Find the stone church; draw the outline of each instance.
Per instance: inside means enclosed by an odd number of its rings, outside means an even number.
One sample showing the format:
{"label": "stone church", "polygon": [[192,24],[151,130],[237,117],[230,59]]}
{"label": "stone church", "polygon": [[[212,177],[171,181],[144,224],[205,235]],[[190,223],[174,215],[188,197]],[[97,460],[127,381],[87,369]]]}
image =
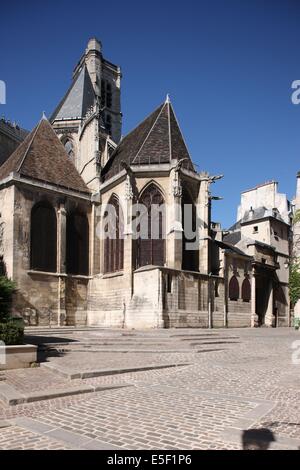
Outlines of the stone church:
{"label": "stone church", "polygon": [[[103,57],[101,42],[91,38],[83,55],[74,70],[71,85],[49,120],[44,116],[33,130],[0,167],[0,253],[3,271],[18,284],[13,307],[15,314],[22,315],[27,325],[54,325],[96,326],[124,328],[199,327],[247,327],[265,323],[261,320],[268,312],[266,324],[270,326],[274,323],[275,300],[271,295],[278,265],[274,250],[265,243],[239,244],[237,234],[245,220],[225,235],[211,220],[211,186],[219,177],[196,171],[186,145],[169,97],[127,135],[122,137],[122,118],[120,101],[121,69]],[[269,297],[264,315],[259,313],[257,299],[264,287],[254,283],[258,275],[268,279]],[[286,325],[288,315],[284,309],[280,324]]]}

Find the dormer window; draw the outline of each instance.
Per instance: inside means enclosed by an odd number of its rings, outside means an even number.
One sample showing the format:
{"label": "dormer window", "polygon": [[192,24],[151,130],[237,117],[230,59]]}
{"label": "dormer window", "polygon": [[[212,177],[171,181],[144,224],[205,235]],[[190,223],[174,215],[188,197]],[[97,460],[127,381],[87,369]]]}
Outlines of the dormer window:
{"label": "dormer window", "polygon": [[253,229],[253,233],[258,233],[258,226],[254,226]]}
{"label": "dormer window", "polygon": [[67,154],[73,161],[74,157],[74,147],[73,143],[71,139],[68,138],[62,142],[66,151]]}

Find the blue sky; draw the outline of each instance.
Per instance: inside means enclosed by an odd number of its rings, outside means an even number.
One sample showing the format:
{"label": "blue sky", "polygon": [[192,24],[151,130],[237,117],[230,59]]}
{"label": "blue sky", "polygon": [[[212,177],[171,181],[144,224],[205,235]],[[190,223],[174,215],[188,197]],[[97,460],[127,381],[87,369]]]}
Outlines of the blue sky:
{"label": "blue sky", "polygon": [[84,2],[27,0],[1,4],[0,53],[0,79],[5,80],[7,87],[7,105],[0,105],[0,114],[31,130],[44,110],[49,116],[70,84],[72,70],[83,52],[90,37],[95,36],[102,40],[104,57],[121,66],[123,74],[122,91],[123,135],[130,130],[165,99],[165,94],[169,93],[192,157],[199,170],[206,170],[214,174],[224,173],[224,179],[214,185],[214,194],[223,197],[224,201],[214,202],[213,217],[226,227],[235,221],[240,192],[271,179],[278,180],[280,192],[286,192],[291,199],[294,194],[296,173],[300,168],[300,107],[291,103],[291,83],[300,78],[300,2],[296,0],[210,0],[186,1],[154,0],[150,2],[116,0],[112,2],[97,0],[91,4]]}

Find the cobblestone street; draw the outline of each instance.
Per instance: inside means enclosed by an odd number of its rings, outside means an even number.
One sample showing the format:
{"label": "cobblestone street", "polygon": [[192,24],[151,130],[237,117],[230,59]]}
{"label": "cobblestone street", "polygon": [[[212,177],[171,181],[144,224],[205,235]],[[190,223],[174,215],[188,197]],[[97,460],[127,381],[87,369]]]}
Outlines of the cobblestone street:
{"label": "cobblestone street", "polygon": [[0,449],[242,449],[242,433],[248,429],[266,428],[272,432],[275,440],[270,445],[270,449],[300,449],[300,365],[292,364],[293,342],[300,339],[299,332],[287,328],[277,329],[261,329],[193,330],[189,329],[138,331],[91,329],[74,330],[68,328],[59,330],[27,330],[27,342],[39,343],[41,367],[1,372],[0,391]]}

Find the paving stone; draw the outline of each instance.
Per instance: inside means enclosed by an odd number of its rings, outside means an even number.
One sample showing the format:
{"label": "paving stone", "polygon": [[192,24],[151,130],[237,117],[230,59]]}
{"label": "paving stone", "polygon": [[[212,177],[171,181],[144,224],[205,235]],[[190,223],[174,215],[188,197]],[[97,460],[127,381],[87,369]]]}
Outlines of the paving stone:
{"label": "paving stone", "polygon": [[[73,372],[86,361],[92,360],[86,367],[87,375],[100,367],[114,369],[131,369],[127,373],[70,380],[43,367],[30,370],[6,371],[4,381],[22,396],[27,393],[46,394],[56,389],[64,390],[73,386],[87,386],[99,391],[71,396],[61,396],[37,402],[19,404],[10,408],[4,402],[0,402],[0,420],[10,423],[9,427],[0,428],[0,448],[53,448],[170,449],[242,449],[242,435],[244,430],[266,428],[272,431],[276,440],[270,444],[270,449],[298,448],[300,444],[300,381],[299,366],[291,364],[292,342],[300,337],[289,328],[265,329],[223,330],[166,330],[125,332],[124,330],[76,329],[55,330],[52,337],[70,337],[79,343],[80,349],[68,342],[69,352],[53,361],[63,369],[68,366]],[[142,368],[145,363],[164,366],[171,363],[190,364],[185,366],[135,372],[135,367]],[[203,343],[217,337],[226,343],[226,351],[209,350]],[[109,338],[107,348],[113,349],[111,344],[120,340],[131,353],[109,352],[104,343]],[[193,344],[196,338],[204,352],[199,355]],[[85,345],[91,343],[94,352],[85,352]],[[155,344],[159,346],[163,353],[158,353]],[[16,421],[27,418],[32,422]],[[142,350],[143,341],[148,344]]]}

